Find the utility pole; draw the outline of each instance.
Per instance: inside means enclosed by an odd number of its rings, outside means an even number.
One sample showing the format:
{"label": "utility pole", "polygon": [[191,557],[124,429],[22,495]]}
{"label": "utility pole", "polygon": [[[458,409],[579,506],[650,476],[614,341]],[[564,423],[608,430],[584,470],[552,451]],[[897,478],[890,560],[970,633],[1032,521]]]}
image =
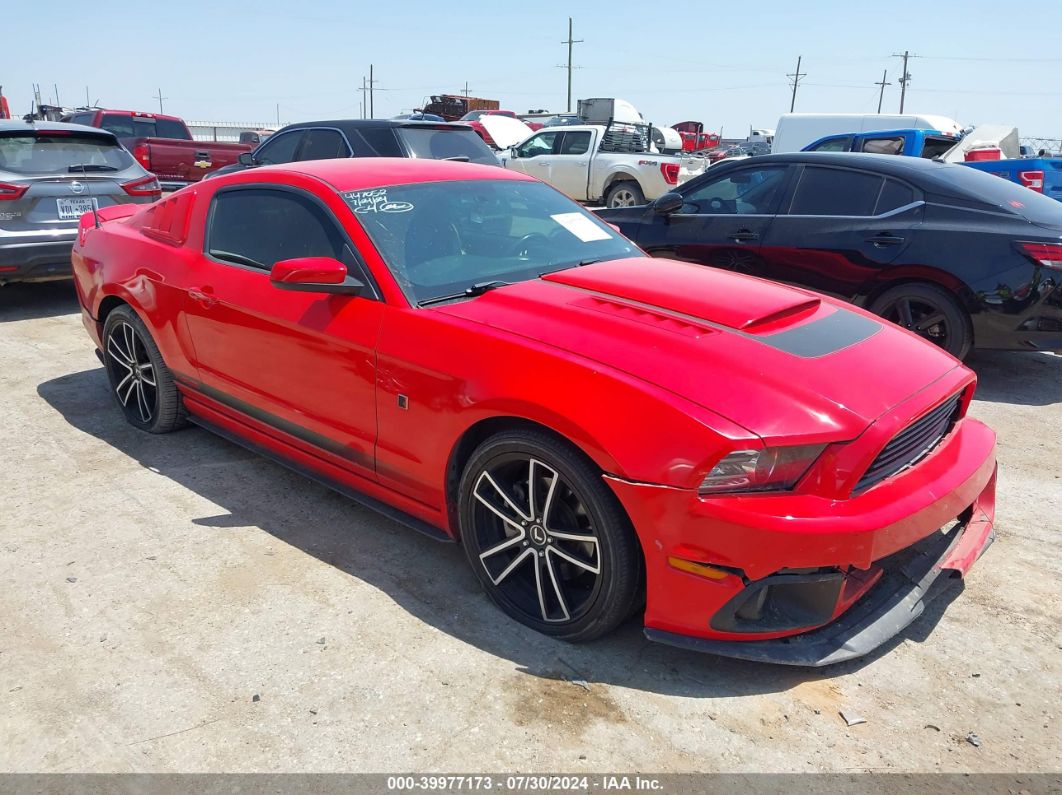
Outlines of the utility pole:
{"label": "utility pole", "polygon": [[902,76],[898,79],[901,86],[900,108],[899,112],[903,114],[905,105],[905,97],[907,86],[911,79],[911,75],[908,71],[908,58],[919,57],[911,54],[905,50],[903,54],[893,54],[893,57],[898,57],[903,59],[902,72]]}
{"label": "utility pole", "polygon": [[374,118],[374,103],[373,90],[375,81],[373,77],[373,65],[370,63],[369,80],[369,117],[370,119]]}
{"label": "utility pole", "polygon": [[573,19],[569,16],[569,32],[568,39],[562,43],[567,45],[568,49],[567,72],[567,97],[566,112],[570,113],[572,108],[572,81],[573,59],[573,45],[576,43],[583,43],[583,40],[573,40]]}
{"label": "utility pole", "polygon": [[470,91],[468,81],[465,81],[463,93],[466,98],[467,99],[470,95]]}
{"label": "utility pole", "polygon": [[280,124],[280,118],[279,103],[277,103],[276,106],[276,122],[279,128]]}
{"label": "utility pole", "polygon": [[85,87],[86,95],[85,93],[86,98],[86,102],[85,106],[87,107],[91,107],[90,99],[89,88],[88,86]]}
{"label": "utility pole", "polygon": [[362,119],[366,118],[365,112],[367,107],[367,92],[368,90],[365,77],[363,75],[362,82],[362,86],[361,90],[362,94],[362,99],[360,104],[361,108],[361,117]]}
{"label": "utility pole", "polygon": [[159,109],[160,114],[164,113],[163,106],[163,100],[167,98],[162,95],[161,88],[159,88],[157,95],[153,95],[153,99],[154,98],[158,99],[159,103]]}
{"label": "utility pole", "polygon": [[877,113],[881,114],[883,100],[884,88],[892,83],[886,81],[887,75],[887,69],[883,73],[882,81],[876,82],[875,84],[880,86],[879,100]]}
{"label": "utility pole", "polygon": [[787,77],[792,78],[792,94],[790,112],[793,112],[795,108],[795,100],[799,83],[802,77],[806,76],[806,73],[801,73],[800,69],[801,67],[802,56],[798,56],[798,59],[795,73],[787,74]]}

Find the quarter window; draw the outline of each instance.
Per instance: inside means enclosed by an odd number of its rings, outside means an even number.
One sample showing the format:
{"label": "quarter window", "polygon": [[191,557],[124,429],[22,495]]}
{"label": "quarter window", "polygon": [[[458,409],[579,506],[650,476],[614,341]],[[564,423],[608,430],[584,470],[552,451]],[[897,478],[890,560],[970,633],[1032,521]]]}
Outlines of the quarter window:
{"label": "quarter window", "polygon": [[783,181],[786,166],[771,166],[769,167],[740,169],[720,179],[713,180],[684,194],[683,214],[770,214]]}
{"label": "quarter window", "polygon": [[872,138],[865,139],[862,146],[862,151],[866,153],[894,155],[902,155],[904,146],[904,138],[901,136],[894,137]]}
{"label": "quarter window", "polygon": [[334,223],[321,208],[308,199],[295,193],[265,189],[247,189],[221,192],[216,196],[208,222],[207,251],[212,258],[225,262],[268,270],[278,261],[294,258],[319,256],[343,259],[344,242]]}
{"label": "quarter window", "polygon": [[909,186],[892,179],[886,179],[875,208],[875,214],[880,215],[910,204],[915,201],[915,193]]}
{"label": "quarter window", "polygon": [[828,152],[837,152],[848,151],[852,141],[853,136],[841,136],[829,139],[813,147],[809,148],[809,151]]}
{"label": "quarter window", "polygon": [[882,176],[850,170],[809,166],[804,168],[796,189],[789,213],[791,215],[842,216],[873,216],[883,181]]}

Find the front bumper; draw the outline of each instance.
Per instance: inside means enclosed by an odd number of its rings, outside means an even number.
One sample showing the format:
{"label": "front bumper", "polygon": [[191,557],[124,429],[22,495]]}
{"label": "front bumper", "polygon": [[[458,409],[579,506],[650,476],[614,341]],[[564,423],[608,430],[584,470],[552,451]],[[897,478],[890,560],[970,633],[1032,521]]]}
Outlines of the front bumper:
{"label": "front bumper", "polygon": [[[647,598],[645,618],[646,634],[652,639],[727,656],[800,665],[824,665],[866,654],[913,622],[951,574],[962,576],[990,543],[995,505],[994,433],[979,422],[966,417],[932,454],[914,467],[860,494],[844,500],[801,494],[700,499],[692,491],[607,479],[639,531],[646,560]],[[823,613],[801,625],[746,624],[743,628],[731,621],[733,605],[767,581],[775,582],[796,573],[801,577],[834,576],[844,581]],[[699,562],[728,572],[712,579],[675,568],[668,558]],[[939,530],[957,520],[961,523],[945,536]]]}
{"label": "front bumper", "polygon": [[42,241],[10,243],[6,242],[0,243],[0,283],[44,280],[69,277],[71,273],[71,252],[74,240],[73,235],[66,239],[61,238]]}

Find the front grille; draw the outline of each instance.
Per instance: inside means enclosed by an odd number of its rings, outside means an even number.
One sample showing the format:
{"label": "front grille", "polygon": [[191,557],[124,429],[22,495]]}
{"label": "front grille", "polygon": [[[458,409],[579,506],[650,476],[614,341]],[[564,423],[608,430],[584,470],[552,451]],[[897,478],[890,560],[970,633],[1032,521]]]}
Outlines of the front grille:
{"label": "front grille", "polygon": [[960,410],[961,393],[950,398],[904,429],[888,443],[875,459],[854,488],[857,493],[865,490],[885,479],[913,465],[930,453],[952,428]]}

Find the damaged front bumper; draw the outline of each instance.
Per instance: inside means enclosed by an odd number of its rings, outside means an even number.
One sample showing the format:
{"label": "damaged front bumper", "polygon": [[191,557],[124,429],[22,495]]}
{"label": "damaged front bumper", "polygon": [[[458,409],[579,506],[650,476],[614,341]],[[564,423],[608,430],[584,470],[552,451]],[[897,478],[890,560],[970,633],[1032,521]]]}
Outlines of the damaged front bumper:
{"label": "damaged front bumper", "polygon": [[821,628],[797,635],[766,640],[735,641],[693,637],[655,629],[646,629],[645,634],[651,640],[688,649],[751,661],[814,667],[829,665],[866,655],[898,634],[920,616],[931,601],[958,585],[957,581],[992,543],[994,536],[991,519],[979,510],[970,509],[970,516],[956,526],[936,533],[880,563],[883,574],[870,590],[839,618]]}

